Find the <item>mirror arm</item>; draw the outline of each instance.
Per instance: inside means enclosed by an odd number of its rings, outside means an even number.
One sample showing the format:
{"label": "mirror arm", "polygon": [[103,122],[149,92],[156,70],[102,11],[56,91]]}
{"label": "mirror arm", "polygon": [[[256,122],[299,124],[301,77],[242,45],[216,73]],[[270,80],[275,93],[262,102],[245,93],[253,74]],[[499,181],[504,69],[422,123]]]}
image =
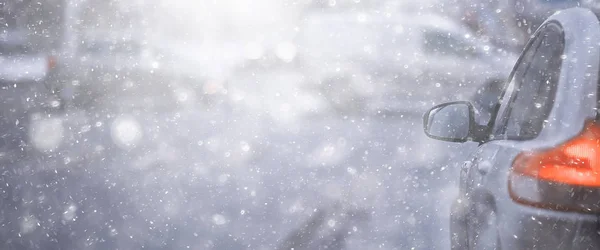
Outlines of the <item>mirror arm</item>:
{"label": "mirror arm", "polygon": [[477,123],[472,131],[472,140],[475,142],[484,142],[489,139],[489,127],[484,125],[479,125]]}
{"label": "mirror arm", "polygon": [[497,115],[501,106],[499,102],[494,105],[492,114],[493,114],[487,125],[476,125],[475,128],[473,138],[474,136],[474,141],[481,143],[485,142],[489,140],[492,133],[492,130],[495,124],[496,119],[495,118]]}

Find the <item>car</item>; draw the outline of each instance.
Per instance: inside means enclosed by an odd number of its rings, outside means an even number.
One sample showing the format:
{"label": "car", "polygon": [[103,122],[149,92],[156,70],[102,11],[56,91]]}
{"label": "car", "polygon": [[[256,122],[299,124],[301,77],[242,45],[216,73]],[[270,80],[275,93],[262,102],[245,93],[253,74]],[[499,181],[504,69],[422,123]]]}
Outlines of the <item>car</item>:
{"label": "car", "polygon": [[511,6],[512,1],[492,0],[490,1],[481,1],[476,4],[470,1],[463,1],[449,8],[437,8],[436,11],[468,26],[476,35],[489,42],[501,48],[519,53],[522,50],[529,37],[527,30],[523,25],[518,23],[517,14],[513,4]]}
{"label": "car", "polygon": [[486,122],[478,118],[470,101],[458,101],[439,104],[425,113],[423,120],[425,135],[443,141],[476,143],[477,147],[463,162],[457,163],[460,177],[458,195],[454,201],[450,213],[450,231],[452,249],[599,249],[598,218],[600,211],[600,122],[599,103],[600,41],[600,23],[598,13],[589,9],[576,7],[564,10],[552,15],[537,29],[521,54],[507,81],[503,84],[491,109],[491,118]]}
{"label": "car", "polygon": [[52,76],[56,70],[58,49],[61,43],[61,33],[55,24],[62,20],[59,13],[55,11],[57,2],[53,0],[42,3],[31,1],[13,1],[3,2],[3,7],[0,11],[0,54],[0,97],[2,101],[0,108],[0,158],[0,163],[13,163],[21,160],[32,152],[31,136],[32,132],[32,123],[35,117],[51,115],[61,111],[62,105],[50,86]]}
{"label": "car", "polygon": [[[127,80],[132,80],[131,77],[145,77],[136,70],[144,68],[139,63],[144,61],[140,60],[142,45],[134,40],[125,40],[105,38],[82,38],[73,57],[66,60],[61,60],[60,71],[60,81],[55,84],[65,102],[75,106],[82,107],[88,106],[97,101],[105,95],[115,94],[109,90],[121,90],[126,89]],[[149,73],[150,69],[145,71]]]}
{"label": "car", "polygon": [[497,46],[508,50],[521,51],[533,32],[537,29],[544,20],[557,11],[568,8],[575,7],[597,8],[599,5],[593,0],[491,0],[489,1],[480,1],[475,4],[471,1],[463,1],[447,8],[438,8],[434,10],[448,16],[453,19],[464,23],[473,30],[476,34],[484,39],[489,41]]}
{"label": "car", "polygon": [[508,49],[521,50],[529,39],[531,34],[541,25],[544,20],[557,11],[568,8],[582,6],[591,7],[594,1],[592,0],[493,0],[491,1],[483,1],[477,4],[467,3],[463,3],[465,9],[468,14],[465,19],[470,22],[485,36],[500,46]]}
{"label": "car", "polygon": [[0,30],[0,97],[3,101],[0,110],[0,126],[4,132],[0,134],[0,161],[14,161],[20,159],[27,150],[30,139],[30,122],[33,115],[42,113],[47,114],[54,113],[61,109],[61,104],[56,96],[47,85],[49,77],[55,69],[56,57],[49,51],[32,39],[28,30],[13,26]]}
{"label": "car", "polygon": [[114,37],[115,32],[102,35],[102,33],[81,37],[73,55],[62,59],[57,67],[58,72],[51,85],[57,90],[63,103],[70,109],[81,109],[85,110],[106,108],[116,111],[126,111],[136,109],[172,110],[180,106],[177,93],[184,89],[191,88],[190,84],[195,79],[188,79],[187,75],[176,72],[172,65],[179,63],[173,53],[138,39],[121,37]]}
{"label": "car", "polygon": [[[383,111],[425,111],[425,102],[448,95],[448,89],[466,89],[483,82],[505,79],[517,56],[478,39],[467,27],[435,14],[422,14],[400,13],[388,16],[372,14],[367,12],[346,11],[342,13],[323,11],[305,14],[300,24],[294,42],[297,47],[296,60],[307,77],[307,86],[314,86],[338,109],[366,110],[373,113]],[[416,83],[404,81],[403,79],[418,79]]]}
{"label": "car", "polygon": [[518,19],[522,22],[523,26],[528,28],[532,32],[540,26],[544,21],[548,17],[557,11],[564,9],[584,5],[591,1],[579,0],[513,0],[509,0],[504,2],[508,8],[510,6],[517,15]]}

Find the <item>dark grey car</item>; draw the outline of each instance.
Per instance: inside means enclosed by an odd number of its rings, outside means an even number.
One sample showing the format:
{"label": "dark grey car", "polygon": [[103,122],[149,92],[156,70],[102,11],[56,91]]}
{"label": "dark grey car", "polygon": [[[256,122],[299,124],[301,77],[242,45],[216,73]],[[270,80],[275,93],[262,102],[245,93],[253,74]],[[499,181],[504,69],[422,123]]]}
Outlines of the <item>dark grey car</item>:
{"label": "dark grey car", "polygon": [[460,167],[460,190],[451,210],[451,227],[452,249],[600,249],[600,118],[599,114],[600,26],[598,16],[588,9],[572,8],[553,15],[542,24],[525,48],[491,110],[492,114],[487,124],[479,124],[483,119],[478,118],[470,102],[457,102],[442,104],[431,109],[424,117],[425,132],[430,137],[441,140],[459,142],[475,142],[480,145]]}

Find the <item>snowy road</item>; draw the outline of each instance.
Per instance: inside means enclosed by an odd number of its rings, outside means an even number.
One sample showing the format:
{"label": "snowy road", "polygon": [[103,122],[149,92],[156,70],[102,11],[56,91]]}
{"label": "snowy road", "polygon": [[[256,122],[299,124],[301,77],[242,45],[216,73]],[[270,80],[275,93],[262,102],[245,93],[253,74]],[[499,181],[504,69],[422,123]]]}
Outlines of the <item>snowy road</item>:
{"label": "snowy road", "polygon": [[[77,54],[65,70],[88,74],[59,82],[64,100],[80,96],[89,111],[70,110],[50,118],[43,116],[32,122],[31,146],[51,153],[22,150],[20,141],[0,155],[0,249],[86,250],[189,249],[205,250],[346,249],[449,249],[448,227],[450,202],[456,196],[459,169],[449,159],[464,160],[465,145],[438,142],[427,138],[422,131],[422,112],[435,103],[465,98],[473,86],[447,82],[446,78],[462,82],[470,76],[478,76],[471,82],[484,83],[491,72],[476,70],[488,60],[464,61],[464,57],[432,58],[414,49],[430,43],[411,30],[414,14],[428,11],[416,5],[445,9],[426,1],[224,1],[166,1],[135,1],[134,6],[83,4],[67,5],[67,30],[83,30],[116,38],[136,37],[152,44],[142,54],[157,54],[149,64],[152,74],[131,80],[108,65],[80,64],[88,58]],[[1,111],[15,116],[3,116],[1,137],[23,138],[12,130],[23,113],[12,110],[19,105],[37,102],[38,90],[29,93],[5,92]],[[424,78],[426,69],[409,66],[413,57],[425,58],[423,67],[436,67],[444,82]],[[302,32],[305,16],[318,23],[307,36]],[[104,52],[101,56],[138,57],[137,53]],[[67,47],[79,47],[76,34],[67,34]],[[371,17],[387,17],[380,24],[370,23]],[[155,68],[166,74],[165,79],[154,73]],[[23,154],[28,155],[17,162],[9,162]],[[375,56],[377,51],[392,61]],[[87,75],[95,69],[102,69],[92,76]]]}
{"label": "snowy road", "polygon": [[[302,243],[295,242],[295,249],[315,249],[327,246],[335,249],[336,232],[344,232],[345,249],[444,249],[448,246],[447,229],[449,202],[456,192],[452,184],[458,173],[456,167],[443,165],[444,154],[451,145],[428,140],[422,133],[420,114],[391,117],[335,117],[306,119],[293,123],[279,123],[270,116],[239,111],[215,115],[193,111],[165,114],[134,114],[129,116],[108,118],[82,117],[74,114],[62,120],[68,140],[63,142],[61,151],[43,159],[29,159],[18,166],[25,174],[4,174],[8,184],[18,187],[13,197],[23,197],[24,204],[2,204],[7,207],[5,214],[14,213],[14,231],[4,233],[20,240],[34,239],[51,245],[54,238],[66,237],[76,242],[71,247],[90,245],[88,249],[106,249],[115,246],[127,249],[219,249],[278,249],[293,230],[297,230],[318,209],[333,210],[323,216],[323,228],[313,228],[317,236]],[[114,131],[120,123],[125,123],[125,133],[140,133],[133,147],[116,146]],[[28,174],[28,170],[43,167],[48,170],[43,173]]]}

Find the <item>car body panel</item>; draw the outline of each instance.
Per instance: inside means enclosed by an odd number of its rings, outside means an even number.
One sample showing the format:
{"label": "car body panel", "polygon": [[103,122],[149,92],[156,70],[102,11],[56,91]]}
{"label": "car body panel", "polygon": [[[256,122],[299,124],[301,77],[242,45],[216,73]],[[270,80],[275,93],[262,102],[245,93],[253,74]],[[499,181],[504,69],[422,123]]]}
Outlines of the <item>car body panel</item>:
{"label": "car body panel", "polygon": [[42,81],[46,77],[48,70],[48,61],[46,56],[39,54],[41,55],[4,56],[0,56],[0,81],[7,83],[27,82]]}
{"label": "car body panel", "polygon": [[44,80],[50,68],[48,66],[48,55],[32,44],[28,35],[27,30],[17,29],[9,29],[0,35],[0,81],[7,84],[22,82],[31,82]]}
{"label": "car body panel", "polygon": [[[461,175],[461,184],[465,187],[458,199],[468,199],[452,211],[454,222],[466,226],[468,245],[473,249],[485,249],[497,243],[504,249],[597,249],[600,245],[600,236],[596,232],[598,225],[598,216],[569,212],[560,212],[529,207],[514,202],[510,197],[508,191],[508,177],[513,161],[518,154],[524,151],[552,148],[575,136],[582,131],[586,120],[595,119],[598,84],[598,72],[600,72],[600,47],[597,43],[600,39],[600,21],[589,9],[574,8],[552,15],[545,23],[555,22],[562,26],[565,44],[561,69],[555,98],[545,126],[535,139],[522,141],[499,137],[489,142],[483,143],[471,157],[466,175]],[[501,117],[512,98],[510,92],[515,88],[508,85],[507,94],[501,101],[501,105],[495,125],[502,128],[504,122]],[[490,231],[497,240],[486,241],[494,244],[483,247],[477,238],[486,236]],[[489,222],[492,215],[495,226],[490,229],[482,221]],[[458,244],[467,244],[464,240]]]}

